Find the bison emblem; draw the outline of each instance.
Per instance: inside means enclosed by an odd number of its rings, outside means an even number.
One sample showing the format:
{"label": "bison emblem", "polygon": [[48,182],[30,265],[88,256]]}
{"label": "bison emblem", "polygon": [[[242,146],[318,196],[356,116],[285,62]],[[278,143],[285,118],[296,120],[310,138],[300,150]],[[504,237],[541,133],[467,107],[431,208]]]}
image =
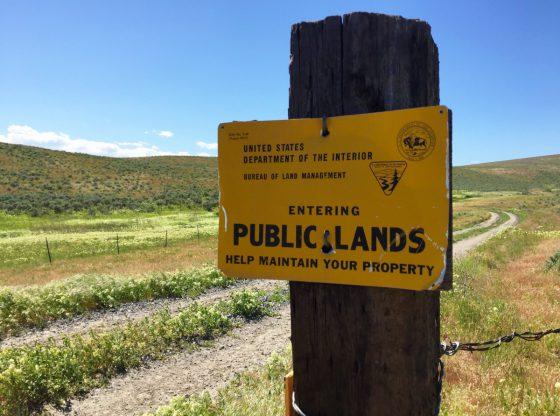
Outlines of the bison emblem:
{"label": "bison emblem", "polygon": [[400,131],[397,137],[397,144],[399,152],[408,160],[418,161],[423,159],[431,154],[435,146],[435,135],[431,127],[425,123],[417,121],[406,124]]}

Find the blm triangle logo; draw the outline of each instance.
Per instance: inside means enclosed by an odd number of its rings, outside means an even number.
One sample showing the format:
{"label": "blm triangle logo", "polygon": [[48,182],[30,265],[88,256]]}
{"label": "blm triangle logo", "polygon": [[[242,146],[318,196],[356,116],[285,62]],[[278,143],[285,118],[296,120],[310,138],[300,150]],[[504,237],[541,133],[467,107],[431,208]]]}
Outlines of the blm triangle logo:
{"label": "blm triangle logo", "polygon": [[385,195],[391,195],[401,179],[406,169],[407,165],[406,161],[382,161],[378,162],[373,162],[369,165],[372,172]]}

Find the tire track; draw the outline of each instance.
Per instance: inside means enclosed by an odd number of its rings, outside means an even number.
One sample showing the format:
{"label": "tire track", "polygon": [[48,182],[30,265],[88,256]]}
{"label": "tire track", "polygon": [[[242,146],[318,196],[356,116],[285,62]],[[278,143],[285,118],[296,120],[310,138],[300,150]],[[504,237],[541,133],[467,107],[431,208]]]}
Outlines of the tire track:
{"label": "tire track", "polygon": [[465,256],[472,250],[495,235],[504,230],[511,227],[515,226],[518,222],[518,217],[515,215],[508,212],[504,212],[510,217],[507,221],[498,226],[487,231],[472,237],[462,240],[453,244],[453,256],[455,259],[459,259]]}
{"label": "tire track", "polygon": [[233,330],[229,335],[218,338],[213,343],[211,348],[200,348],[194,351],[184,351],[170,356],[164,360],[150,363],[149,366],[132,370],[121,376],[113,378],[108,386],[93,390],[84,398],[71,401],[65,410],[45,409],[52,416],[119,416],[140,415],[152,411],[165,404],[173,397],[180,395],[188,396],[203,391],[214,394],[234,378],[237,373],[263,365],[272,353],[282,351],[289,344],[290,324],[290,305],[283,305],[278,311],[278,315],[247,323]]}
{"label": "tire track", "polygon": [[276,282],[260,280],[243,280],[227,288],[214,288],[195,298],[170,298],[128,303],[122,305],[114,309],[106,309],[94,311],[71,319],[54,321],[44,329],[33,329],[16,336],[7,338],[0,342],[0,349],[4,348],[43,343],[52,338],[57,341],[66,336],[77,335],[87,335],[90,331],[105,332],[133,321],[138,321],[167,308],[171,313],[175,313],[195,302],[203,304],[209,304],[228,297],[234,291],[245,288],[266,290],[273,288]]}

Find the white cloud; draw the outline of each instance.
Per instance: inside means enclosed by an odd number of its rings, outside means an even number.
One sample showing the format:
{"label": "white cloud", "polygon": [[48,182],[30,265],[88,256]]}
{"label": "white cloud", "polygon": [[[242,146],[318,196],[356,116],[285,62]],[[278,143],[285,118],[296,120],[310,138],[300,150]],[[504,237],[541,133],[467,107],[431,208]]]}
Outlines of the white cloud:
{"label": "white cloud", "polygon": [[219,145],[215,142],[210,143],[202,141],[197,141],[196,144],[199,147],[209,150],[216,150],[218,146]]}
{"label": "white cloud", "polygon": [[40,132],[29,126],[23,125],[10,125],[5,135],[0,134],[0,142],[35,146],[58,150],[96,155],[118,157],[138,157],[151,156],[174,155],[188,155],[188,152],[182,152],[174,153],[161,150],[157,146],[151,145],[145,142],[112,142],[93,140],[78,138],[72,138],[67,134],[59,132]]}
{"label": "white cloud", "polygon": [[211,156],[210,154],[205,152],[200,152],[202,153],[197,153],[196,156],[206,157],[210,157]]}
{"label": "white cloud", "polygon": [[174,133],[170,131],[164,130],[157,132],[157,135],[163,138],[169,138],[173,137]]}
{"label": "white cloud", "polygon": [[151,135],[156,135],[162,138],[168,139],[174,136],[174,132],[167,130],[153,130],[149,131],[144,131],[144,134],[148,135],[153,134]]}

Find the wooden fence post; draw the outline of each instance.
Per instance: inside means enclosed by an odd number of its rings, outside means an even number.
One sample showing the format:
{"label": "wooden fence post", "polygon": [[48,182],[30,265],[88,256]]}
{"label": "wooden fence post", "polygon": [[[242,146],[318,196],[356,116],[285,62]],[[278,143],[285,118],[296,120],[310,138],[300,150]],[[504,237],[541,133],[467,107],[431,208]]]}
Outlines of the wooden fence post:
{"label": "wooden fence post", "polygon": [[45,239],[46,245],[47,254],[48,254],[49,263],[52,264],[52,258],[48,241],[48,240],[47,236]]}
{"label": "wooden fence post", "polygon": [[166,229],[165,236],[165,243],[164,247],[168,247],[168,232]]}
{"label": "wooden fence post", "polygon": [[[291,299],[294,388],[298,405],[309,416],[433,416],[437,401],[436,385],[440,335],[439,316],[439,292],[417,292],[391,289],[290,282]],[[439,104],[438,49],[432,38],[430,26],[426,22],[399,17],[365,13],[354,13],[342,16],[333,16],[317,22],[296,24],[291,29],[290,91],[289,118],[346,115],[435,105]]]}
{"label": "wooden fence post", "polygon": [[116,238],[116,242],[117,254],[120,254],[119,238],[118,234],[117,233]]}

